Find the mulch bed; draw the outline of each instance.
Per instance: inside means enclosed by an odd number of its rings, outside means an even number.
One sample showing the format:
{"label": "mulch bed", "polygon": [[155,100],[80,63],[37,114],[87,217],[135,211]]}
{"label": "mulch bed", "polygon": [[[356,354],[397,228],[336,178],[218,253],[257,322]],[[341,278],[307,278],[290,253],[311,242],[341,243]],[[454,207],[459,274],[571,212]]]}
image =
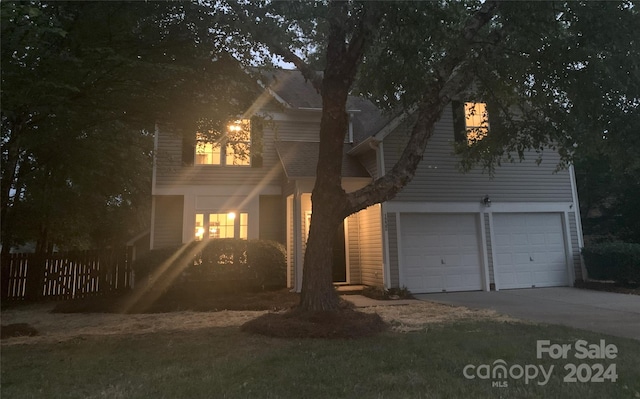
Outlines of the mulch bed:
{"label": "mulch bed", "polygon": [[282,313],[267,313],[242,325],[241,330],[246,332],[280,338],[328,338],[333,339],[356,338],[371,336],[387,330],[388,326],[377,313],[363,313],[350,308],[344,307],[335,311],[301,312],[294,310]]}
{"label": "mulch bed", "polygon": [[[182,311],[201,311],[206,312],[227,310],[244,311],[271,311],[242,325],[241,330],[246,332],[281,338],[355,338],[371,336],[386,330],[388,326],[378,314],[359,312],[349,302],[341,301],[339,310],[319,312],[302,312],[297,309],[300,299],[299,294],[291,292],[287,289],[248,292],[206,289],[196,285],[182,285],[173,288],[162,294],[150,305],[143,309],[127,306],[135,292],[124,295],[96,297],[58,302],[51,313],[160,313]],[[2,338],[39,334],[30,326],[25,323],[2,326]]]}
{"label": "mulch bed", "polygon": [[[58,313],[162,313],[180,311],[201,311],[205,312],[228,310],[263,310],[278,311],[291,309],[299,303],[299,294],[290,292],[286,289],[266,291],[225,292],[225,290],[205,289],[195,286],[186,285],[170,289],[161,295],[151,304],[143,308],[126,306],[135,293],[116,296],[105,296],[66,301],[58,303],[51,312]],[[122,309],[129,309],[127,312]]]}
{"label": "mulch bed", "polygon": [[13,323],[15,324],[2,325],[0,331],[0,339],[5,339],[13,337],[32,336],[37,336],[39,333],[35,328],[30,325],[26,323]]}
{"label": "mulch bed", "polygon": [[619,293],[636,295],[640,295],[640,286],[626,286],[618,284],[614,282],[608,281],[579,281],[575,283],[575,287],[577,288],[594,290],[612,292]]}

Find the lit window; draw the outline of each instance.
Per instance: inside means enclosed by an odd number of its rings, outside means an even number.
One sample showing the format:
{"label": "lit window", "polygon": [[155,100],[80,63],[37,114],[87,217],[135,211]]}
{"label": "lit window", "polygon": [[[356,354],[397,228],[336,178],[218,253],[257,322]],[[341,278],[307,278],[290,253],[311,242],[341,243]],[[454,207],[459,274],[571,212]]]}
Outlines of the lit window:
{"label": "lit window", "polygon": [[195,214],[195,240],[200,241],[206,238],[210,239],[217,238],[235,238],[248,239],[248,213],[240,213],[238,218],[235,212],[229,212],[227,213]]}
{"label": "lit window", "polygon": [[489,127],[488,116],[486,107],[486,103],[474,102],[468,102],[464,104],[466,135],[468,144],[471,145],[483,139],[488,133]]}
{"label": "lit window", "polygon": [[237,120],[227,126],[227,130],[223,136],[216,139],[216,136],[221,136],[212,130],[207,134],[197,133],[196,156],[195,163],[205,165],[225,165],[246,166],[250,165],[251,136],[250,119]]}
{"label": "lit window", "polygon": [[196,164],[220,165],[221,161],[221,149],[220,144],[215,143],[207,142],[205,136],[198,133],[197,137],[196,152]]}
{"label": "lit window", "polygon": [[205,230],[204,225],[204,215],[202,214],[196,214],[195,233],[195,238],[197,241],[201,241],[203,239]]}

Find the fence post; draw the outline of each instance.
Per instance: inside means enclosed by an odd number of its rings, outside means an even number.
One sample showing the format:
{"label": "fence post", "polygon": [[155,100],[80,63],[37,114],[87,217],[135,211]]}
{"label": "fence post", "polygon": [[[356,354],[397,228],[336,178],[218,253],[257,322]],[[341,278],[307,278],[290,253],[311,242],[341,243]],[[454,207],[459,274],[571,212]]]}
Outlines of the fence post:
{"label": "fence post", "polygon": [[122,269],[123,280],[122,281],[122,285],[118,285],[120,289],[129,289],[133,288],[132,279],[133,281],[133,261],[134,253],[133,246],[125,247],[119,270]]}

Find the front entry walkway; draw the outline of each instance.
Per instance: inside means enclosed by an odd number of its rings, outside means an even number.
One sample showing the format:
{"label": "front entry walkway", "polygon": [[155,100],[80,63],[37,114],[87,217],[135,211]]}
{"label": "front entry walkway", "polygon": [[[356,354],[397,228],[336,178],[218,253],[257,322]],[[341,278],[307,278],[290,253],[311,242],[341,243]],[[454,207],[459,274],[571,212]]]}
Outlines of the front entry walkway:
{"label": "front entry walkway", "polygon": [[640,296],[636,295],[613,293],[565,287],[550,288],[521,289],[484,292],[479,291],[426,294],[418,294],[413,296],[421,300],[464,306],[471,308],[487,308],[520,319],[552,324],[559,324],[615,336],[632,338],[640,341]]}

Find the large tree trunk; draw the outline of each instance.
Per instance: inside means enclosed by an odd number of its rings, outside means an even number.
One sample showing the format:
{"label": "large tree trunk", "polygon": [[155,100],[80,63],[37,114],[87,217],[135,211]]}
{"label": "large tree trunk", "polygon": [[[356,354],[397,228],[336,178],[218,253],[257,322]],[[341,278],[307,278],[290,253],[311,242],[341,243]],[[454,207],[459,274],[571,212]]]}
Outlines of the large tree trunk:
{"label": "large tree trunk", "polygon": [[346,216],[346,194],[341,185],[342,157],[335,154],[342,154],[344,139],[348,126],[348,118],[345,107],[349,87],[344,87],[331,76],[325,76],[323,91],[323,114],[321,124],[319,158],[316,174],[316,181],[312,194],[312,220],[305,254],[301,302],[300,308],[307,311],[328,310],[337,310],[339,301],[333,286],[332,275],[333,250],[335,245],[336,231]]}
{"label": "large tree trunk", "polygon": [[327,67],[324,72],[321,90],[323,104],[320,131],[319,160],[316,170],[316,180],[312,195],[312,220],[305,255],[300,310],[305,311],[325,311],[338,309],[339,300],[333,285],[332,274],[333,253],[337,229],[347,215],[346,209],[347,203],[341,175],[343,146],[348,127],[349,120],[346,110],[346,104],[349,92],[355,78],[358,64],[362,56],[366,33],[362,32],[355,35],[348,48],[346,44],[346,3],[331,3],[332,23],[327,50]]}
{"label": "large tree trunk", "polygon": [[[371,10],[363,16],[363,21],[351,36],[347,44],[346,22],[348,13],[344,2],[333,2],[330,6],[330,31],[327,49],[327,65],[321,83],[321,91],[323,102],[320,136],[319,160],[317,165],[316,180],[312,195],[312,220],[305,254],[300,311],[325,311],[338,309],[339,300],[333,286],[332,275],[332,264],[336,230],[345,217],[370,205],[391,199],[412,179],[437,121],[452,98],[469,85],[473,75],[469,70],[469,64],[459,55],[449,55],[443,61],[439,79],[433,82],[417,109],[417,117],[408,142],[399,161],[388,174],[362,189],[347,195],[341,186],[341,171],[344,138],[348,128],[348,116],[346,112],[346,105],[349,91],[352,85],[369,36],[371,26],[375,26],[376,12]],[[488,2],[466,23],[462,47],[469,47],[476,32],[491,19],[498,3]],[[308,76],[317,89],[318,80]]]}

